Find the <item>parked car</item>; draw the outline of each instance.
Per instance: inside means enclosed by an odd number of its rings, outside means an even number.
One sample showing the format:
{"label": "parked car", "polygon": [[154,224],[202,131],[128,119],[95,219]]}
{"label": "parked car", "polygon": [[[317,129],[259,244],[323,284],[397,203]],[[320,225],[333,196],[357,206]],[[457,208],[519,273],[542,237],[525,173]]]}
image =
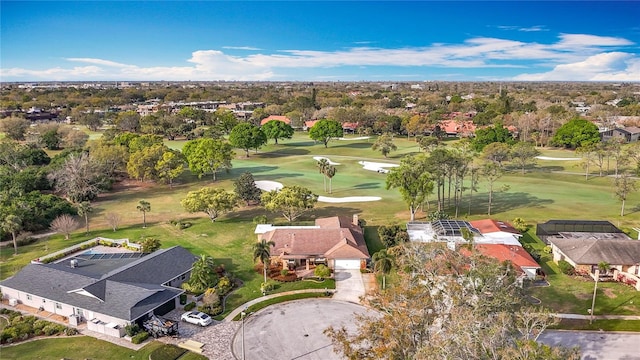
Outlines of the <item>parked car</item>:
{"label": "parked car", "polygon": [[184,313],[181,317],[181,320],[190,323],[202,326],[207,326],[213,322],[212,318],[208,315],[202,312],[192,311]]}

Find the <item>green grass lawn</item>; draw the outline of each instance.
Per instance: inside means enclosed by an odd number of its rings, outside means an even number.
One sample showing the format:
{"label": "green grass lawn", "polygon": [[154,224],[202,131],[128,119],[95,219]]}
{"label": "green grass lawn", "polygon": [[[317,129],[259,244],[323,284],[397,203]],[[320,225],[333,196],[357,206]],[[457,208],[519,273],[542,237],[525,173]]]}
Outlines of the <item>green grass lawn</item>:
{"label": "green grass lawn", "polygon": [[111,343],[86,336],[69,337],[65,337],[44,339],[2,348],[0,357],[4,360],[23,359],[58,360],[63,359],[78,360],[87,359],[118,360],[128,359],[135,360],[148,360],[150,353],[164,344],[154,341],[149,343],[138,351],[133,350],[115,345]]}
{"label": "green grass lawn", "polygon": [[[181,176],[173,188],[164,185],[142,184],[132,181],[117,191],[100,195],[90,219],[91,232],[87,235],[80,229],[68,241],[57,235],[20,248],[16,257],[11,248],[0,249],[0,277],[5,278],[16,272],[30,261],[43,255],[97,236],[138,240],[152,236],[160,239],[164,247],[180,245],[197,254],[208,254],[244,282],[228,299],[225,314],[244,303],[260,296],[261,273],[255,271],[250,247],[256,240],[252,218],[265,213],[271,223],[286,224],[284,219],[259,207],[241,207],[212,223],[204,214],[189,214],[182,209],[180,201],[188,192],[206,186],[220,187],[231,190],[233,180],[246,171],[251,172],[256,180],[273,180],[284,184],[306,186],[319,195],[340,197],[351,196],[381,196],[383,201],[356,203],[318,203],[316,208],[301,219],[301,224],[310,224],[317,217],[358,214],[366,222],[365,237],[371,254],[383,248],[376,231],[379,225],[404,224],[409,218],[409,213],[397,190],[385,190],[385,175],[365,170],[357,162],[362,160],[398,163],[403,155],[419,153],[414,139],[398,138],[394,140],[399,149],[386,158],[370,149],[374,140],[331,141],[327,148],[310,140],[306,133],[296,133],[293,139],[282,141],[277,145],[271,143],[246,158],[243,152],[238,152],[230,172],[220,172],[215,183],[209,176],[201,179],[186,173]],[[540,160],[535,168],[523,175],[515,169],[497,181],[497,187],[509,184],[509,191],[495,193],[491,218],[508,221],[520,216],[531,224],[552,219],[580,219],[607,220],[626,229],[640,222],[640,193],[634,193],[627,201],[627,216],[619,217],[620,204],[614,197],[611,179],[593,176],[586,180],[579,162]],[[28,353],[30,358],[90,358],[98,354],[109,354],[107,359],[147,358],[153,343],[137,353],[89,338],[43,340],[3,349],[2,358],[12,359]],[[541,299],[543,304],[559,312],[585,313],[589,306],[594,283],[562,275],[548,255],[540,261],[552,287],[531,289],[532,295]],[[599,284],[596,314],[640,314],[640,295],[626,286],[614,283]],[[487,218],[487,185],[480,181],[468,214],[468,193],[464,194],[459,217],[469,219]],[[313,156],[325,156],[339,163],[333,182],[333,194],[323,191],[323,177],[318,172]],[[148,228],[142,229],[142,214],[135,209],[140,199],[151,202],[151,210],[147,215]],[[116,232],[110,231],[104,218],[110,212],[121,214],[122,223]],[[576,157],[572,151],[546,149],[542,155],[554,157]],[[295,288],[317,286],[309,283],[298,282],[282,285],[275,291],[287,291]],[[194,223],[191,227],[181,230],[169,224],[172,219],[182,219]],[[540,249],[545,246],[530,235],[522,239]],[[185,141],[166,142],[172,148],[180,149]],[[427,214],[418,212],[417,220],[424,220]],[[387,276],[387,284],[393,283],[393,276]]]}
{"label": "green grass lawn", "polygon": [[[542,301],[542,305],[560,313],[570,313],[587,315],[591,305],[594,287],[593,280],[577,276],[564,275],[553,261],[551,254],[544,254],[543,249],[546,245],[534,235],[532,229],[520,239],[525,244],[531,245],[543,255],[539,263],[547,275],[547,279],[550,283],[550,287],[537,287],[528,289],[529,293]],[[640,293],[633,288],[624,284],[615,282],[599,282],[596,296],[595,315],[606,314],[629,315],[640,315]]]}

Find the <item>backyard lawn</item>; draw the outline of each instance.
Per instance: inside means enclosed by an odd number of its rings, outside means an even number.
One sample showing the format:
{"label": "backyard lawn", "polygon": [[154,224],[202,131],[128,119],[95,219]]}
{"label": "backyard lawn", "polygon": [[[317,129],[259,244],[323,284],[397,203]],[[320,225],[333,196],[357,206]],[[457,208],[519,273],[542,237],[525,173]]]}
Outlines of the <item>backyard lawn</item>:
{"label": "backyard lawn", "polygon": [[[57,360],[63,359],[72,360],[92,359],[109,360],[120,360],[124,359],[137,360],[148,360],[151,353],[155,350],[163,346],[164,344],[156,341],[152,341],[137,351],[115,345],[111,343],[88,336],[69,337],[51,338],[28,342],[12,346],[3,347],[0,351],[1,357],[4,360],[22,359]],[[207,357],[190,352],[188,352],[178,359],[182,360],[203,360]]]}

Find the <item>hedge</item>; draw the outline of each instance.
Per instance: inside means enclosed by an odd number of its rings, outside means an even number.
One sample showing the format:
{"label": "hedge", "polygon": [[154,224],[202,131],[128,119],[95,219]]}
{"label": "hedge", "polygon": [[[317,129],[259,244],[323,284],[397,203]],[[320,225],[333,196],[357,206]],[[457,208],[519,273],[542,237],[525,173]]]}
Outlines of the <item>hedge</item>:
{"label": "hedge", "polygon": [[149,333],[145,331],[141,332],[132,337],[131,342],[134,344],[139,344],[143,342],[149,338]]}

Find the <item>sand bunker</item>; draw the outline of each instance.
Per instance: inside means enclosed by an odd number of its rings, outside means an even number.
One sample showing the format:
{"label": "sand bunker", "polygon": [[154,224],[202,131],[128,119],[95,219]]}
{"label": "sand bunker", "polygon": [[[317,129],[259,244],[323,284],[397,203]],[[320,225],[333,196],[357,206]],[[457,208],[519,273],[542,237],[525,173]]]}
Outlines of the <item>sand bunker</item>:
{"label": "sand bunker", "polygon": [[327,160],[330,165],[340,165],[340,163],[334,162],[329,159],[329,158],[321,156],[314,156],[313,159],[317,161],[319,161],[323,159]]}
{"label": "sand bunker", "polygon": [[[363,202],[379,201],[382,197],[370,196],[359,196],[345,197],[337,198],[339,197],[334,197],[318,196],[318,202],[333,203]],[[256,187],[264,191],[268,191],[279,190],[283,188],[283,184],[275,181],[259,180],[260,181],[255,181]]]}
{"label": "sand bunker", "polygon": [[369,136],[363,136],[363,137],[345,138],[343,137],[337,139],[343,141],[361,140],[366,140],[370,138]]}
{"label": "sand bunker", "polygon": [[363,169],[373,171],[380,173],[388,173],[389,171],[390,170],[386,168],[392,167],[396,167],[400,166],[396,164],[386,163],[371,162],[365,161],[359,161],[358,163],[363,166]]}
{"label": "sand bunker", "polygon": [[544,160],[559,161],[570,161],[583,160],[580,158],[560,158],[554,157],[540,156],[536,156],[536,159]]}
{"label": "sand bunker", "polygon": [[362,202],[366,202],[377,201],[381,200],[381,197],[371,196],[363,196],[341,197],[333,197],[319,196],[318,199],[319,202],[334,203],[339,203]]}
{"label": "sand bunker", "polygon": [[283,188],[283,184],[278,182],[265,180],[258,180],[260,181],[255,181],[255,184],[260,190],[267,191],[279,190]]}

